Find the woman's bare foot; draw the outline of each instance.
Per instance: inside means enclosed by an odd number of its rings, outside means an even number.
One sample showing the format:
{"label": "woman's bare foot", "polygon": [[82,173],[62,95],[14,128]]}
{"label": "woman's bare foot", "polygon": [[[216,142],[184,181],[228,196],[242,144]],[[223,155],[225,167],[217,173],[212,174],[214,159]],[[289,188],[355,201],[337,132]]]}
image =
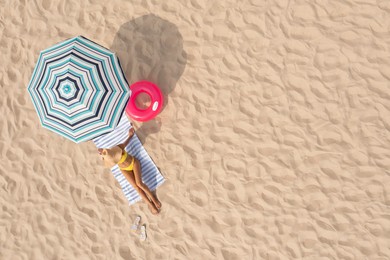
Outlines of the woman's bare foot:
{"label": "woman's bare foot", "polygon": [[162,206],[161,202],[156,198],[155,201],[153,201],[154,204],[157,209],[160,210]]}
{"label": "woman's bare foot", "polygon": [[157,215],[159,212],[155,205],[153,203],[149,203],[149,208],[151,212],[153,215]]}

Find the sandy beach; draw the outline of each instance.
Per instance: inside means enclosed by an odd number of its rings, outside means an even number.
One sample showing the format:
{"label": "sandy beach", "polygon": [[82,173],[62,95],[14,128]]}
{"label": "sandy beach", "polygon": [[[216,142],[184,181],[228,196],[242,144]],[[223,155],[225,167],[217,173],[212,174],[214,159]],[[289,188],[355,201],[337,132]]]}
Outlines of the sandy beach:
{"label": "sandy beach", "polygon": [[[232,259],[359,259],[382,260],[390,258],[390,0],[341,1],[279,0],[209,1],[199,0],[139,1],[59,0],[14,1],[0,0],[0,85],[2,92],[0,96],[0,259]],[[27,87],[40,51],[66,39],[82,35],[116,52],[129,82],[149,79],[161,87],[165,98],[164,108],[155,120],[146,123],[134,122],[138,137],[167,180],[156,192],[163,205],[159,216],[152,215],[143,201],[130,206],[110,171],[104,168],[92,142],[76,144],[42,127],[28,92]],[[136,215],[140,215],[147,228],[148,239],[143,243],[130,229]]]}

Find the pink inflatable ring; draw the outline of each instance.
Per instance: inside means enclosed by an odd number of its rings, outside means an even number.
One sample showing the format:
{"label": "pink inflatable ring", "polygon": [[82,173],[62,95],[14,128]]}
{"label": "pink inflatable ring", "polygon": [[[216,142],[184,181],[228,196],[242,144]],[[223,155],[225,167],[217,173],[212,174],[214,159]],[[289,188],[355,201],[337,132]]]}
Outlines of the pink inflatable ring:
{"label": "pink inflatable ring", "polygon": [[[161,111],[163,104],[163,96],[159,88],[154,84],[150,82],[146,81],[140,81],[131,85],[130,88],[132,92],[130,98],[126,107],[126,112],[133,120],[144,122],[153,119]],[[148,108],[144,109],[137,108],[136,101],[137,96],[142,93],[145,93],[149,95],[151,100],[151,104]]]}

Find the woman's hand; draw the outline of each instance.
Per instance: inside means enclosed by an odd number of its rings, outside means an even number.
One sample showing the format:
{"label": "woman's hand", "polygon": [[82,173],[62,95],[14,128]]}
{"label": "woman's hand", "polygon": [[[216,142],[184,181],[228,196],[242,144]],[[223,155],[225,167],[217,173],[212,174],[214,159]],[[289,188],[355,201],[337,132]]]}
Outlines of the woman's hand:
{"label": "woman's hand", "polygon": [[129,134],[129,139],[131,139],[135,132],[134,128],[132,127],[133,128],[129,129],[128,136]]}

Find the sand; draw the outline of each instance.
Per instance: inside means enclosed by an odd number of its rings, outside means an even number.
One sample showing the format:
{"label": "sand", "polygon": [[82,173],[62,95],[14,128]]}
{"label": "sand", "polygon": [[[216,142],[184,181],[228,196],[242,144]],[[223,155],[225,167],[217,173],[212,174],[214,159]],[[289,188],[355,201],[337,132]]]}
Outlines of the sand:
{"label": "sand", "polygon": [[[98,1],[6,1],[0,2],[0,110],[2,114],[0,124],[0,259],[373,259],[390,259],[390,34],[390,1],[342,1],[263,1],[259,0],[233,1],[176,0],[162,1]],[[161,114],[152,122],[136,124],[141,141],[168,181],[156,191],[164,206],[159,216],[152,216],[143,202],[130,207],[114,178],[100,163],[94,146],[90,141],[77,145],[41,127],[31,100],[26,89],[40,50],[75,35],[83,35],[117,52],[130,82],[148,78],[161,86],[167,101]],[[143,244],[130,228],[136,213],[147,226],[148,238]]]}

